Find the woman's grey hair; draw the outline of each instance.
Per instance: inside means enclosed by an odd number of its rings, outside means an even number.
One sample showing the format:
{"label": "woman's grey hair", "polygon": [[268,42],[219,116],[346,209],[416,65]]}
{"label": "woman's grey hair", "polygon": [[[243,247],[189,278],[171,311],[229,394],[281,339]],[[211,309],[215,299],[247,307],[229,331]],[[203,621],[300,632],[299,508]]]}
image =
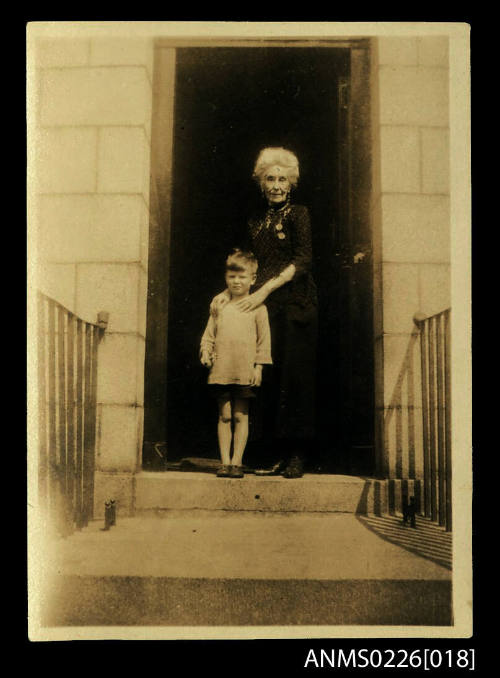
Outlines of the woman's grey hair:
{"label": "woman's grey hair", "polygon": [[280,147],[268,147],[261,150],[257,159],[252,176],[260,186],[262,184],[266,172],[269,167],[277,165],[286,169],[288,179],[293,187],[297,186],[299,175],[299,164],[296,155],[290,151]]}

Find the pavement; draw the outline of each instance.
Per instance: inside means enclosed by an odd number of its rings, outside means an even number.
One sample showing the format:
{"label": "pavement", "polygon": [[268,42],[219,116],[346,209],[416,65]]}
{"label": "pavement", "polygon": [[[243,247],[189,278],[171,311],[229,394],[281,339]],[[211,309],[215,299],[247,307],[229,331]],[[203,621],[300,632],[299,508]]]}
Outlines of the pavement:
{"label": "pavement", "polygon": [[341,513],[273,513],[254,511],[164,510],[157,514],[147,513],[131,518],[118,518],[116,526],[104,532],[103,521],[92,521],[85,530],[47,544],[44,622],[47,626],[76,625],[189,625],[358,624],[451,625],[451,535],[430,522],[417,518],[417,529],[402,525],[401,519],[393,516],[356,515]]}

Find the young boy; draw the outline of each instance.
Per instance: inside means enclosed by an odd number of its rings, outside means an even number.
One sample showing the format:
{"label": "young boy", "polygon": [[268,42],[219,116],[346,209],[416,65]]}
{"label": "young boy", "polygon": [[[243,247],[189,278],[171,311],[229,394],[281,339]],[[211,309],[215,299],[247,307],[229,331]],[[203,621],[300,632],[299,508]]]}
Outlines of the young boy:
{"label": "young boy", "polygon": [[[255,283],[258,264],[253,253],[235,249],[226,260],[226,283],[230,299],[215,316],[211,314],[201,340],[200,357],[202,364],[210,369],[208,383],[219,403],[218,438],[221,459],[221,465],[217,473],[218,477],[243,478],[242,460],[248,436],[248,419],[249,399],[255,397],[253,388],[261,385],[263,364],[272,364],[269,321],[266,307],[262,305],[250,312],[242,311],[237,305],[248,296],[251,286]],[[231,441],[233,445],[233,454],[231,458]]]}

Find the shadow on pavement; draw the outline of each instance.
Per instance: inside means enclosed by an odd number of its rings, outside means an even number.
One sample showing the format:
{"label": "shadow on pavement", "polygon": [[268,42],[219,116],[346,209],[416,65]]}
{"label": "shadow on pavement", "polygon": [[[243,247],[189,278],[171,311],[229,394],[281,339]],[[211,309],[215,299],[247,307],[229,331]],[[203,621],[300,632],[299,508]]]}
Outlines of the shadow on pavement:
{"label": "shadow on pavement", "polygon": [[446,531],[441,527],[420,516],[416,516],[416,529],[404,524],[401,517],[391,516],[359,515],[355,516],[363,526],[370,530],[382,539],[401,547],[416,555],[423,557],[451,571],[452,567],[452,534]]}

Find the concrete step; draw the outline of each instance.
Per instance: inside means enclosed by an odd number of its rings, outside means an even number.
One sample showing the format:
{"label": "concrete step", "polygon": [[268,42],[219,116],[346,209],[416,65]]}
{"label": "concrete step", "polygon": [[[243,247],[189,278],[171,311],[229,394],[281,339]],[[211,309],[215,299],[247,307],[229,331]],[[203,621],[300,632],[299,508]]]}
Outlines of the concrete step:
{"label": "concrete step", "polygon": [[301,479],[285,479],[281,477],[260,477],[250,474],[241,479],[218,478],[210,473],[169,471],[165,472],[142,472],[136,476],[135,508],[137,512],[170,509],[196,509],[233,511],[300,512],[339,512],[382,515],[388,508],[388,481],[355,476],[306,474]]}
{"label": "concrete step", "polygon": [[298,513],[210,511],[197,510],[182,511],[164,510],[161,518],[149,515],[120,519],[110,531],[102,531],[103,521],[93,521],[85,530],[51,544],[51,550],[41,562],[45,563],[42,618],[45,626],[155,625],[192,626],[289,625],[451,625],[451,537],[441,529],[418,518],[416,530],[402,525],[401,519],[336,513]]}

